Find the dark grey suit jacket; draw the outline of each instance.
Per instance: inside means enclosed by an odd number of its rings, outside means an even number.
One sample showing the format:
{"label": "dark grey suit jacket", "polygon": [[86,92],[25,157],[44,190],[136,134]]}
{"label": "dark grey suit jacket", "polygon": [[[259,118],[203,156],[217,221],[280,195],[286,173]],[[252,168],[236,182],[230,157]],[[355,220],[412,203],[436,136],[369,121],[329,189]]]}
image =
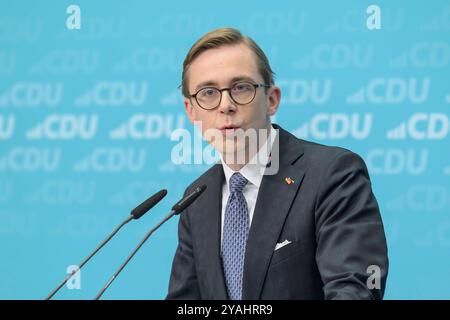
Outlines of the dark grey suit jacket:
{"label": "dark grey suit jacket", "polygon": [[[243,299],[379,299],[383,297],[388,269],[387,245],[378,205],[372,191],[368,171],[362,158],[346,149],[326,146],[299,139],[274,124],[279,131],[280,168],[277,174],[264,176],[259,191],[246,247],[243,284]],[[222,164],[216,164],[189,186],[186,193],[203,184],[207,185],[206,191],[181,215],[179,223],[179,243],[174,257],[167,299],[228,299],[220,255],[222,187],[224,179]],[[379,288],[368,289],[367,281],[372,272],[367,268],[373,264],[380,268]],[[274,251],[276,244],[289,239],[290,244]],[[288,176],[295,182],[289,185],[284,181]],[[369,279],[376,288],[376,279]]]}

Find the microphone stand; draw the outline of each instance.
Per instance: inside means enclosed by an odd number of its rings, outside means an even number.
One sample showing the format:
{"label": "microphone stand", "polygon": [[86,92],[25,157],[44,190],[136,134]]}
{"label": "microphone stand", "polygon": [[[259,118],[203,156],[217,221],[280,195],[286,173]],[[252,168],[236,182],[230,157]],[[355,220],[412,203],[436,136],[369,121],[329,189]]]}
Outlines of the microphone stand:
{"label": "microphone stand", "polygon": [[66,276],[63,280],[46,298],[46,300],[50,300],[67,282],[74,274],[80,270],[109,240],[125,225],[133,219],[133,215],[131,215],[119,225],[97,248],[86,258],[83,261],[79,266],[78,269],[73,270],[70,274]]}
{"label": "microphone stand", "polygon": [[135,249],[129,256],[126,260],[115,273],[109,280],[106,284],[100,291],[95,298],[95,300],[99,300],[100,298],[103,294],[109,287],[115,279],[134,256],[137,252],[147,240],[157,229],[174,215],[178,212],[174,210],[172,210],[162,221],[147,233],[147,234],[141,241]]}
{"label": "microphone stand", "polygon": [[142,246],[153,233],[155,231],[164,223],[168,220],[174,215],[180,213],[193,203],[204,191],[207,188],[206,185],[201,185],[188,195],[184,197],[173,206],[169,214],[157,225],[147,233],[147,234],[131,254],[110,279],[106,284],[100,291],[95,298],[96,301],[101,297],[106,290],[116,278],[126,265],[133,257]]}
{"label": "microphone stand", "polygon": [[46,298],[47,301],[52,298],[67,282],[74,274],[80,270],[111,238],[119,231],[122,227],[133,219],[137,220],[141,217],[153,207],[166,196],[168,190],[162,189],[143,202],[138,206],[132,210],[130,215],[99,245],[79,266],[78,269],[73,270],[70,274],[66,276],[63,280]]}

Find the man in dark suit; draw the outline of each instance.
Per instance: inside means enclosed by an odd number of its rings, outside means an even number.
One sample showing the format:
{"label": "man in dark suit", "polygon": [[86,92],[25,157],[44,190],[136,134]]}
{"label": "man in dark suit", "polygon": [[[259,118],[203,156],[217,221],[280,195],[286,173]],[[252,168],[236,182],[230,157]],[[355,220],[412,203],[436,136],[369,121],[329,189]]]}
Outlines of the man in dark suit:
{"label": "man in dark suit", "polygon": [[[346,149],[326,146],[298,139],[270,121],[270,116],[277,112],[281,97],[280,89],[274,85],[273,74],[265,55],[255,42],[234,29],[217,29],[205,35],[194,44],[184,62],[182,85],[186,112],[192,123],[200,125],[203,136],[221,153],[221,160],[188,187],[186,193],[203,184],[207,186],[206,191],[181,215],[179,223],[179,243],[174,258],[167,299],[379,299],[383,297],[388,269],[387,246],[378,205],[372,191],[368,171],[361,157]],[[257,130],[256,139],[244,139],[237,133]],[[245,155],[240,163],[235,157],[241,150]]]}

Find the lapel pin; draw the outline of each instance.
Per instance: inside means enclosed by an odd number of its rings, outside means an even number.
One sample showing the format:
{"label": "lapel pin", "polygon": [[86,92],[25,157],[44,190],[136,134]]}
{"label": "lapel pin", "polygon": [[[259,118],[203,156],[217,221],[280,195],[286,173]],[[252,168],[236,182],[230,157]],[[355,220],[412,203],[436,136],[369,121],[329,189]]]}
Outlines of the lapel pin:
{"label": "lapel pin", "polygon": [[294,180],[289,177],[286,177],[285,180],[285,182],[289,185],[293,184],[294,182]]}

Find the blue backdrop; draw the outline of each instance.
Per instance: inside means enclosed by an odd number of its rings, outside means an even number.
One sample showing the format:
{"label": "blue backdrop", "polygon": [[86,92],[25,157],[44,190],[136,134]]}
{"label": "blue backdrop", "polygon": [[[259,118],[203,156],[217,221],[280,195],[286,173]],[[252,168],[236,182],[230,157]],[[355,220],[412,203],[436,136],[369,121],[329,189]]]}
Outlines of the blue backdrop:
{"label": "blue backdrop", "polygon": [[[1,0],[0,9],[0,299],[42,299],[64,277],[68,266],[78,264],[136,205],[161,188],[169,189],[168,197],[138,222],[131,223],[82,270],[80,289],[63,288],[57,297],[68,299],[91,299],[150,228],[161,219],[181,196],[186,186],[206,169],[208,165],[173,165],[170,152],[177,143],[169,138],[176,128],[192,128],[184,113],[179,85],[183,58],[195,40],[215,27],[231,26],[254,38],[267,53],[282,91],[282,103],[274,121],[300,137],[321,143],[346,147],[358,153],[365,159],[371,175],[374,192],[379,202],[388,240],[390,267],[385,298],[390,299],[450,299],[450,160],[449,127],[450,93],[450,6],[448,1],[228,1],[219,3],[207,1],[9,1]],[[172,259],[177,243],[177,218],[162,227],[141,250],[104,295],[107,299],[162,299],[166,294]],[[381,8],[381,29],[368,30],[366,9],[373,3]],[[81,9],[81,29],[68,29],[66,10],[73,3]]]}

